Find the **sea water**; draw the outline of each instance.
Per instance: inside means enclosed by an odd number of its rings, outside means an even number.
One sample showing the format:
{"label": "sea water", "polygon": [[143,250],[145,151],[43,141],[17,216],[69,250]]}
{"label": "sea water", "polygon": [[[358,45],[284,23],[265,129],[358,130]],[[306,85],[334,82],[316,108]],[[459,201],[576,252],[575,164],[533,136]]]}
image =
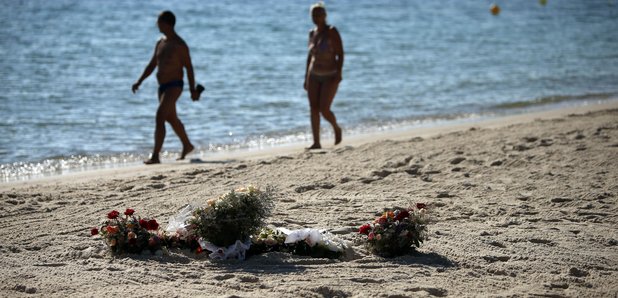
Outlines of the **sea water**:
{"label": "sea water", "polygon": [[[154,74],[143,83],[136,95],[130,89],[152,56],[155,44],[161,35],[156,26],[156,18],[162,10],[172,10],[177,16],[176,30],[190,46],[196,79],[207,88],[199,102],[191,102],[187,87],[178,102],[178,114],[197,149],[193,157],[206,158],[215,152],[243,149],[256,149],[293,143],[311,144],[308,102],[303,88],[308,32],[313,26],[309,12],[312,1],[263,0],[259,1],[168,1],[1,0],[3,16],[0,23],[0,182],[97,167],[112,167],[136,163],[148,157],[153,145],[154,118],[158,103],[156,95],[157,84]],[[543,108],[548,104],[579,104],[615,98],[618,94],[618,4],[611,0],[539,1],[494,1],[503,9],[496,17],[489,12],[490,1],[351,0],[347,1],[326,1],[329,23],[337,27],[343,39],[345,54],[343,79],[332,107],[346,135],[439,121],[511,113]],[[169,125],[164,150],[165,157],[174,158],[182,146]],[[332,128],[322,119],[322,142],[329,145],[333,140]]]}

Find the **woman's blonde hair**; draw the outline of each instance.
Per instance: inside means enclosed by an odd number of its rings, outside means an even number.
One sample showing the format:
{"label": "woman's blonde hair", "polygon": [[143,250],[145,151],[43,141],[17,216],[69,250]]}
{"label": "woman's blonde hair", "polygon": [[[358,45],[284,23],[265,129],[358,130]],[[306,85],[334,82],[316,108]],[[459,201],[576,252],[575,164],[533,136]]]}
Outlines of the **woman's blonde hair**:
{"label": "woman's blonde hair", "polygon": [[324,2],[322,1],[320,1],[316,3],[312,5],[311,4],[310,10],[311,14],[314,10],[315,9],[321,9],[325,11],[326,13],[326,8]]}

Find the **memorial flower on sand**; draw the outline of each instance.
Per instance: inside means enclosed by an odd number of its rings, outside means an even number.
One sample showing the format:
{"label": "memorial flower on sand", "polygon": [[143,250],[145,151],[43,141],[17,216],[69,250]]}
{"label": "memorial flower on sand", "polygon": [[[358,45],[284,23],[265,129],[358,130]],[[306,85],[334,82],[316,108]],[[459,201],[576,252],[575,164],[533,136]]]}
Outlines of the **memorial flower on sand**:
{"label": "memorial flower on sand", "polygon": [[372,222],[359,227],[359,233],[362,234],[367,247],[373,253],[385,257],[394,257],[408,253],[427,239],[427,225],[429,221],[429,216],[427,212],[427,206],[422,203],[417,203],[416,206],[405,208],[394,208],[386,211]]}
{"label": "memorial flower on sand", "polygon": [[273,187],[268,187],[263,191],[253,186],[242,188],[231,191],[215,199],[208,200],[205,206],[197,208],[193,211],[192,217],[188,221],[188,225],[192,227],[193,231],[199,238],[201,248],[211,251],[210,257],[225,259],[234,257],[240,259],[244,259],[244,254],[251,244],[250,237],[258,232],[265,224],[265,219],[270,215],[274,205],[273,198]]}
{"label": "memorial flower on sand", "polygon": [[90,230],[92,236],[100,236],[113,254],[128,253],[140,253],[146,249],[155,252],[160,249],[166,252],[168,248],[187,249],[197,254],[203,253],[212,259],[224,260],[229,259],[244,260],[247,254],[251,255],[272,252],[281,252],[313,257],[346,259],[351,249],[347,242],[324,230],[309,228],[291,230],[281,227],[275,229],[265,228],[265,221],[271,213],[274,206],[273,197],[274,188],[268,187],[264,190],[252,186],[231,191],[215,199],[208,199],[204,204],[194,203],[185,205],[174,215],[170,217],[167,226],[160,228],[159,223],[154,219],[136,217],[134,209],[127,209],[122,217],[119,211],[113,210],[107,214],[107,219],[101,226]]}
{"label": "memorial flower on sand", "polygon": [[251,243],[250,254],[257,254],[269,252],[279,252],[290,253],[296,255],[335,259],[346,257],[347,250],[349,249],[348,244],[334,235],[323,230],[308,228],[296,230],[289,230],[285,228],[269,229],[271,228],[262,228],[260,231],[251,237]]}
{"label": "memorial flower on sand", "polygon": [[161,237],[159,231],[159,224],[155,219],[139,218],[134,216],[135,211],[129,208],[125,210],[123,217],[117,210],[113,210],[107,214],[107,218],[99,228],[92,228],[90,232],[92,237],[99,235],[113,254],[132,253],[140,253],[145,250],[149,250],[153,253],[161,249]]}
{"label": "memorial flower on sand", "polygon": [[276,251],[285,252],[289,252],[288,248],[286,247],[285,242],[287,235],[280,231],[275,229],[267,228],[261,228],[258,232],[251,236],[251,243],[250,254],[257,254]]}

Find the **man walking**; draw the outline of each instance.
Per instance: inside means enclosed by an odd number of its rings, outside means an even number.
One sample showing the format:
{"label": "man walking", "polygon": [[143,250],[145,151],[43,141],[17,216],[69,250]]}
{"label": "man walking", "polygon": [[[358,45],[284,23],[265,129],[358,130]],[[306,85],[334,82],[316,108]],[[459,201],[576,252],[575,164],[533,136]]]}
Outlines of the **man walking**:
{"label": "man walking", "polygon": [[199,93],[195,87],[194,74],[188,47],[184,40],[174,31],[175,17],[171,11],[164,11],[158,16],[157,24],[160,31],[164,36],[157,42],[153,56],[141,76],[132,87],[133,94],[137,91],[142,82],[158,67],[156,76],[159,84],[158,92],[159,104],[156,115],[155,140],[154,148],[150,159],[143,162],[147,164],[160,164],[159,154],[162,148],[166,133],[165,122],[169,123],[183,144],[183,150],[178,160],[181,160],[194,149],[185,131],[184,126],[176,114],[176,102],[183,91],[183,68],[186,68],[187,76],[191,97],[194,101],[199,99]]}

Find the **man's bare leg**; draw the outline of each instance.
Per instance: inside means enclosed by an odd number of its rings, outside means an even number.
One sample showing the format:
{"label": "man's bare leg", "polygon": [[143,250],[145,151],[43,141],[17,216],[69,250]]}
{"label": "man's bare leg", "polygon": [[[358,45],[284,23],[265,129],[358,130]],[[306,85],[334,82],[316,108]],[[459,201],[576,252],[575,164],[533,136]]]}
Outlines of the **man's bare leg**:
{"label": "man's bare leg", "polygon": [[165,123],[172,115],[175,116],[176,112],[175,106],[176,102],[182,92],[182,88],[171,87],[164,91],[160,96],[160,104],[156,116],[155,143],[152,155],[150,159],[143,162],[146,164],[156,164],[160,163],[159,155],[162,148],[166,133]]}
{"label": "man's bare leg", "polygon": [[173,129],[178,136],[181,141],[183,145],[183,149],[181,155],[177,160],[183,160],[186,156],[188,154],[194,150],[194,147],[191,143],[186,132],[183,124],[177,116],[176,110],[174,104],[174,110],[170,114],[168,120]]}
{"label": "man's bare leg", "polygon": [[184,126],[180,120],[176,117],[174,121],[169,121],[172,126],[174,130],[181,140],[183,144],[183,149],[181,155],[177,160],[183,160],[186,156],[186,155],[190,153],[194,150],[194,146],[191,144],[185,131]]}
{"label": "man's bare leg", "polygon": [[163,114],[162,116],[163,112],[158,111],[162,109],[161,104],[157,112],[156,121],[155,134],[154,132],[155,143],[154,147],[153,152],[149,160],[144,161],[144,164],[160,164],[160,159],[159,154],[161,150],[166,133],[165,122]]}

